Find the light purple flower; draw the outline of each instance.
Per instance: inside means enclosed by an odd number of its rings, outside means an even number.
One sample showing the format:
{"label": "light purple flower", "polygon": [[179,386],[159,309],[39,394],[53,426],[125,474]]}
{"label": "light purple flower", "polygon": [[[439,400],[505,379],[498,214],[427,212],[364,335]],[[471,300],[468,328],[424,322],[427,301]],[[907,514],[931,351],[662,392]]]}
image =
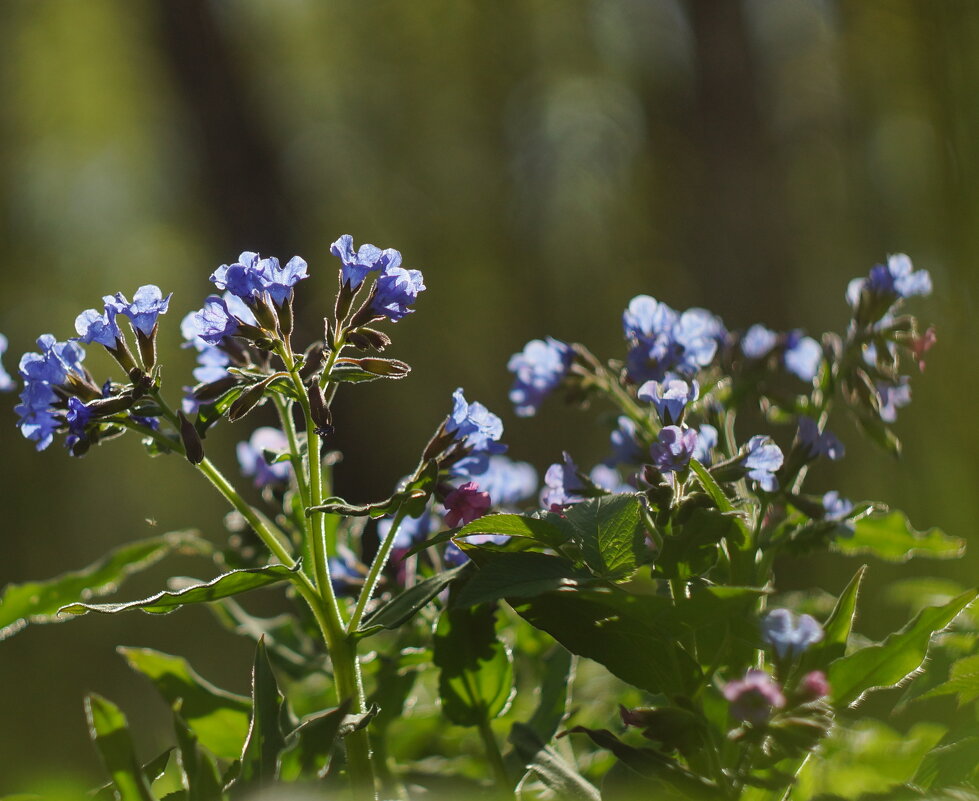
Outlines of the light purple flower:
{"label": "light purple flower", "polygon": [[669,379],[662,383],[655,381],[648,381],[639,388],[637,395],[639,400],[652,403],[660,419],[665,426],[678,425],[682,420],[686,406],[696,400],[699,395],[699,385],[694,379],[689,383],[680,379]]}
{"label": "light purple flower", "polygon": [[453,490],[447,494],[444,503],[446,510],[444,517],[445,523],[448,527],[453,528],[466,525],[484,515],[490,510],[491,500],[489,493],[481,490],[476,482],[470,481]]}
{"label": "light purple flower", "polygon": [[623,480],[618,470],[600,463],[592,469],[589,474],[589,478],[595,486],[612,494],[633,493],[637,490],[633,487]]}
{"label": "light purple flower", "polygon": [[822,626],[811,616],[805,613],[796,617],[789,609],[777,608],[767,613],[762,622],[762,636],[765,642],[773,646],[779,659],[796,658],[806,651],[810,646],[823,639],[824,633]]}
{"label": "light purple flower", "polygon": [[240,322],[230,309],[228,303],[221,297],[212,294],[205,301],[202,309],[192,314],[185,333],[202,340],[209,345],[217,345],[224,337],[234,336],[238,330]]}
{"label": "light purple flower", "polygon": [[550,465],[544,476],[544,487],[541,492],[540,501],[542,508],[554,512],[560,512],[565,506],[583,500],[582,491],[586,488],[578,475],[578,468],[566,451],[563,455],[562,462]]}
{"label": "light purple flower", "polygon": [[825,673],[819,670],[811,671],[804,675],[799,683],[798,688],[800,695],[807,701],[814,701],[829,695],[831,689]]}
{"label": "light purple flower", "polygon": [[353,237],[348,234],[342,236],[331,245],[330,252],[341,260],[342,281],[349,285],[350,289],[355,290],[361,285],[370,272],[379,271],[400,266],[402,262],[402,257],[399,251],[392,249],[381,249],[371,244],[362,244],[358,250],[354,252],[353,243]]}
{"label": "light purple flower", "polygon": [[638,435],[636,423],[626,415],[622,415],[617,418],[617,428],[610,433],[610,441],[612,448],[612,453],[603,463],[609,468],[621,463],[632,464],[639,464],[645,459],[645,453],[638,441]]}
{"label": "light purple flower", "polygon": [[537,488],[538,482],[537,473],[533,466],[525,462],[516,462],[503,455],[493,455],[488,458],[485,471],[471,476],[485,492],[489,494],[494,506],[510,506],[533,496]]}
{"label": "light purple flower", "polygon": [[932,285],[930,274],[925,270],[914,271],[910,258],[905,254],[889,255],[887,265],[879,264],[872,268],[867,278],[856,278],[849,283],[846,294],[848,302],[854,309],[858,305],[862,291],[866,288],[872,295],[885,296],[891,295],[897,298],[906,298],[919,295],[925,296],[931,293]]}
{"label": "light purple flower", "polygon": [[782,709],[787,703],[780,687],[769,674],[761,670],[749,669],[746,673],[744,679],[728,682],[723,688],[723,694],[730,703],[730,710],[733,717],[758,726],[768,720],[773,709]]}
{"label": "light purple flower", "polygon": [[261,259],[256,252],[242,252],[239,257],[239,261],[230,265],[221,265],[211,276],[211,281],[220,289],[227,290],[247,303],[251,303],[265,292],[268,292],[273,302],[281,306],[290,295],[296,283],[308,277],[307,264],[302,258],[295,256],[282,267],[276,257]]}
{"label": "light purple flower", "polygon": [[751,359],[759,359],[768,355],[776,347],[778,336],[775,332],[760,324],[754,324],[746,331],[741,341],[741,349],[745,356]]}
{"label": "light purple flower", "polygon": [[627,365],[630,378],[637,383],[653,380],[662,381],[669,372],[690,377],[711,362],[716,354],[718,343],[726,335],[720,319],[703,309],[695,308],[679,314],[668,306],[646,295],[639,295],[632,300],[623,315],[623,327],[629,346]]}
{"label": "light purple flower", "polygon": [[709,424],[702,424],[697,430],[697,444],[692,457],[703,465],[710,466],[712,462],[711,451],[718,445],[718,433],[716,428]]}
{"label": "light purple flower", "polygon": [[[160,289],[154,285],[145,285],[138,288],[134,294],[132,303],[128,302],[126,298],[120,292],[115,295],[117,313],[121,313],[129,318],[133,329],[147,337],[151,336],[157,324],[158,316],[167,312],[172,292],[164,298]],[[107,315],[112,315],[110,310],[107,306],[106,311]]]}
{"label": "light purple flower", "polygon": [[842,458],[845,454],[845,448],[842,442],[830,431],[820,432],[818,425],[813,419],[807,416],[800,416],[798,424],[798,431],[797,436],[800,443],[807,451],[809,458],[814,459],[820,456],[825,456],[834,461]]}
{"label": "light purple flower", "polygon": [[479,402],[468,403],[465,399],[462,388],[458,388],[453,394],[453,409],[445,425],[446,432],[452,435],[457,441],[462,442],[472,451],[486,451],[490,453],[501,453],[506,447],[497,442],[503,434],[502,420]]}
{"label": "light purple flower", "polygon": [[77,340],[86,344],[97,343],[109,348],[115,348],[121,338],[121,332],[115,320],[117,309],[114,303],[106,304],[102,313],[94,309],[87,309],[77,316],[75,322],[75,329],[78,334]]}
{"label": "light purple flower", "polygon": [[898,409],[908,405],[911,401],[911,389],[908,376],[900,376],[897,384],[879,383],[876,386],[879,398],[879,412],[881,420],[887,423],[896,422]]}
{"label": "light purple flower", "polygon": [[566,374],[573,358],[573,353],[570,347],[561,341],[548,337],[546,341],[537,339],[527,343],[522,352],[512,355],[506,368],[514,374],[514,382],[508,397],[514,403],[517,416],[532,416],[537,412],[545,397],[557,387]]}
{"label": "light purple flower", "polygon": [[781,450],[770,437],[763,435],[756,435],[751,438],[747,445],[747,454],[742,460],[742,464],[747,470],[747,476],[758,483],[764,491],[774,492],[778,486],[774,473],[782,466],[784,458]]}
{"label": "light purple flower", "polygon": [[284,432],[272,427],[260,427],[254,431],[248,441],[239,442],[235,450],[243,476],[254,476],[254,485],[259,488],[267,486],[285,484],[289,478],[292,463],[286,461],[270,464],[265,455],[266,451],[277,455],[288,451],[288,442]]}
{"label": "light purple flower", "polygon": [[2,334],[0,334],[0,391],[12,391],[15,387],[15,382],[3,367],[2,361],[2,357],[8,348],[8,339]]}
{"label": "light purple flower", "polygon": [[650,450],[653,464],[663,473],[684,471],[688,466],[690,460],[696,449],[698,440],[697,433],[694,429],[675,426],[666,426],[660,430],[658,441],[651,445]]}
{"label": "light purple flower", "polygon": [[783,358],[786,369],[803,381],[812,381],[818,372],[823,357],[821,345],[814,339],[803,335],[797,330],[789,333]]}
{"label": "light purple flower", "polygon": [[395,266],[388,266],[376,281],[376,293],[369,308],[375,316],[388,318],[395,323],[415,310],[408,307],[415,302],[419,293],[425,290],[422,273],[415,269],[408,270]]}

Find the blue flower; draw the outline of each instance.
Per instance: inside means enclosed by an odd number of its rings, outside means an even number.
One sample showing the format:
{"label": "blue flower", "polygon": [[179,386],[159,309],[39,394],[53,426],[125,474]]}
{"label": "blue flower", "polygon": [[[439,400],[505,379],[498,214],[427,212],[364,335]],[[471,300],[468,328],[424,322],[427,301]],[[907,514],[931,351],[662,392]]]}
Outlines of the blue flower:
{"label": "blue flower", "polygon": [[78,334],[78,341],[86,344],[97,343],[109,348],[115,348],[122,336],[115,319],[118,310],[113,297],[105,297],[106,304],[101,314],[95,309],[85,310],[76,317],[75,324],[75,329]]}
{"label": "blue flower", "polygon": [[630,378],[638,384],[650,380],[663,380],[669,371],[685,376],[693,375],[712,361],[717,351],[718,343],[725,335],[723,326],[718,318],[703,309],[690,309],[679,315],[668,306],[646,295],[639,295],[632,300],[623,315],[623,328],[630,347],[627,357],[627,366]]}
{"label": "blue flower", "polygon": [[60,399],[56,387],[62,387],[72,376],[84,380],[86,376],[81,364],[85,355],[84,350],[73,342],[58,342],[51,334],[44,334],[36,341],[41,351],[25,353],[20,360],[19,371],[25,385],[19,397],[21,402],[14,409],[19,418],[17,424],[24,437],[37,443],[36,450],[43,450],[51,444],[55,432],[62,426],[64,419],[54,406]]}
{"label": "blue flower", "polygon": [[932,289],[930,274],[925,270],[914,271],[910,258],[904,254],[889,255],[887,265],[875,265],[867,278],[856,278],[849,283],[846,294],[848,302],[854,308],[858,305],[861,294],[865,288],[874,296],[883,297],[906,298],[919,295],[925,296],[931,293]]}
{"label": "blue flower", "polygon": [[811,418],[807,416],[800,416],[798,426],[798,440],[807,450],[809,458],[814,459],[820,456],[825,456],[832,460],[840,460],[845,454],[845,448],[842,442],[830,431],[820,432],[817,423]]}
{"label": "blue flower", "polygon": [[711,452],[718,444],[718,433],[716,428],[709,424],[702,424],[697,431],[697,444],[692,457],[702,464],[708,466],[712,463]]}
{"label": "blue flower", "polygon": [[41,349],[41,353],[33,352],[25,353],[20,360],[19,369],[21,376],[28,382],[42,382],[52,385],[63,385],[71,372],[84,377],[84,372],[81,364],[85,355],[84,350],[73,342],[58,342],[52,334],[45,334],[38,338],[37,343]]}
{"label": "blue flower", "polygon": [[609,458],[603,463],[610,468],[621,463],[632,464],[640,464],[644,459],[644,452],[638,441],[638,435],[636,423],[628,416],[622,415],[617,418],[617,429],[611,432],[610,439],[613,451]]}
{"label": "blue flower", "polygon": [[416,301],[418,293],[425,290],[422,273],[418,270],[408,270],[395,266],[388,266],[376,281],[376,292],[370,304],[370,311],[377,317],[387,317],[395,323],[414,310],[408,307]]}
{"label": "blue flower", "polygon": [[481,489],[489,494],[494,506],[507,506],[516,504],[530,497],[535,493],[538,483],[537,473],[533,466],[525,462],[516,462],[502,455],[493,455],[488,458],[485,471],[468,476],[478,483]]}
{"label": "blue flower", "polygon": [[248,441],[239,442],[235,450],[243,476],[254,476],[254,485],[259,488],[272,485],[282,485],[288,482],[291,466],[289,460],[271,464],[266,460],[265,452],[267,451],[277,455],[288,451],[289,447],[285,434],[278,429],[270,427],[260,427],[254,431]]}
{"label": "blue flower", "polygon": [[52,405],[59,400],[51,385],[42,381],[27,382],[19,397],[22,402],[13,408],[19,419],[17,424],[24,437],[37,443],[36,447],[38,451],[43,450],[51,444],[54,434],[61,425],[61,420],[56,416]]}
{"label": "blue flower", "polygon": [[676,425],[682,421],[685,408],[690,403],[696,400],[699,395],[699,384],[695,381],[688,382],[678,379],[670,379],[662,383],[655,381],[648,381],[639,388],[637,395],[640,400],[652,403],[660,419],[665,426]]}
{"label": "blue flower", "polygon": [[[2,364],[2,360],[0,360],[0,391],[9,391],[15,388],[15,382],[6,371]],[[2,334],[0,334],[0,359],[8,348],[8,339]]]}
{"label": "blue flower", "polygon": [[390,248],[382,250],[371,244],[364,244],[355,252],[353,248],[353,238],[350,234],[342,236],[331,245],[330,252],[341,260],[342,282],[348,284],[351,290],[355,290],[360,286],[370,272],[384,270],[388,268],[401,267],[402,257],[399,251]]}
{"label": "blue flower", "polygon": [[854,506],[852,502],[840,495],[836,490],[825,493],[822,499],[822,504],[825,511],[825,519],[836,521],[844,521],[850,514],[853,510]]}
{"label": "blue flower", "polygon": [[506,447],[497,442],[503,434],[502,420],[496,415],[492,413],[482,404],[478,402],[466,403],[462,388],[458,388],[453,394],[453,409],[445,425],[446,432],[452,435],[457,441],[462,442],[472,451],[485,451],[489,453],[502,453]]}
{"label": "blue flower", "polygon": [[782,608],[770,610],[762,622],[762,635],[765,642],[773,646],[780,659],[798,657],[812,645],[823,639],[824,633],[821,625],[811,615],[803,614],[796,618],[792,611]]}
{"label": "blue flower", "polygon": [[697,447],[698,441],[697,431],[672,425],[661,429],[658,440],[649,447],[653,464],[663,473],[680,472],[686,469]]}
{"label": "blue flower", "polygon": [[533,340],[527,343],[522,352],[512,355],[506,368],[515,375],[513,386],[509,393],[509,398],[515,405],[515,411],[520,416],[532,416],[537,412],[545,397],[558,386],[570,367],[573,357],[573,353],[570,347],[561,341],[548,337],[546,341],[540,340]]}
{"label": "blue flower", "polygon": [[589,478],[595,486],[614,494],[631,493],[635,493],[636,489],[622,479],[618,470],[603,464],[599,464],[594,467],[589,474]]}
{"label": "blue flower", "polygon": [[823,357],[821,345],[814,339],[804,335],[797,329],[789,333],[783,358],[786,369],[803,381],[813,381],[818,371]]}
{"label": "blue flower", "polygon": [[661,336],[670,336],[677,319],[677,313],[664,303],[659,302],[647,295],[639,295],[632,299],[623,315],[623,327],[625,335],[628,340],[636,340],[651,339]]}
{"label": "blue flower", "polygon": [[544,484],[540,497],[541,506],[546,510],[559,512],[567,505],[581,501],[584,497],[582,493],[585,487],[578,475],[578,469],[569,454],[565,451],[562,462],[550,465],[545,473]]}
{"label": "blue flower", "polygon": [[68,435],[65,442],[66,447],[70,448],[79,440],[85,437],[87,425],[93,417],[91,410],[77,397],[73,396],[68,398],[68,407],[66,415],[66,421],[68,425]]}
{"label": "blue flower", "polygon": [[205,301],[202,309],[191,314],[184,332],[189,339],[199,338],[209,345],[217,345],[224,337],[234,336],[237,332],[241,321],[232,313],[226,300],[216,295],[210,295]]}
{"label": "blue flower", "polygon": [[778,336],[775,332],[760,324],[754,324],[747,330],[741,340],[741,349],[745,356],[751,359],[760,359],[768,355],[776,346]]}
{"label": "blue flower", "polygon": [[897,417],[897,410],[911,403],[911,389],[908,376],[900,376],[897,384],[883,383],[876,384],[879,400],[879,414],[882,421],[889,423],[895,422]]}
{"label": "blue flower", "polygon": [[281,268],[278,258],[261,259],[256,252],[242,252],[239,257],[239,261],[231,265],[221,265],[211,276],[210,280],[220,289],[226,289],[247,303],[252,303],[264,293],[268,292],[273,302],[281,306],[290,295],[295,284],[308,277],[307,264],[302,258],[295,256]]}
{"label": "blue flower", "polygon": [[782,466],[784,458],[781,449],[766,435],[756,435],[751,438],[747,445],[747,453],[742,460],[742,464],[747,470],[747,476],[758,483],[765,491],[774,492],[778,486],[774,473]]}
{"label": "blue flower", "polygon": [[[151,336],[157,324],[158,316],[167,312],[172,292],[164,298],[160,289],[154,285],[145,285],[138,288],[134,295],[131,304],[120,292],[115,295],[117,313],[121,313],[130,319],[133,329],[147,337]],[[112,315],[107,305],[106,310],[107,315]],[[76,331],[79,326],[76,319]]]}

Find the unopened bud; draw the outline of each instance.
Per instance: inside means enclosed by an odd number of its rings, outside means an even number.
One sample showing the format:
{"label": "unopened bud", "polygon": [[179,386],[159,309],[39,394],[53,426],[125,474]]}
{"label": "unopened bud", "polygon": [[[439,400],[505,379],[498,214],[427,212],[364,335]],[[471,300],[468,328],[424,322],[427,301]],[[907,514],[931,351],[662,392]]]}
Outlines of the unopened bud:
{"label": "unopened bud", "polygon": [[158,325],[154,325],[150,335],[143,334],[139,329],[134,329],[138,346],[145,370],[151,370],[156,363],[157,354],[156,347],[156,337]]}
{"label": "unopened bud", "polygon": [[356,332],[367,340],[371,347],[379,351],[383,351],[387,346],[391,344],[391,338],[386,334],[378,330],[367,327],[358,328]]}
{"label": "unopened bud", "polygon": [[278,376],[274,375],[266,378],[249,387],[245,390],[239,396],[231,405],[228,411],[228,418],[230,422],[235,422],[243,417],[262,401],[264,397],[265,391],[270,383]]}
{"label": "unopened bud", "polygon": [[401,360],[373,357],[365,357],[355,361],[361,368],[367,372],[384,377],[397,379],[405,377],[411,370],[411,366]]}
{"label": "unopened bud", "polygon": [[198,464],[202,462],[204,458],[204,449],[202,441],[196,428],[181,411],[179,414],[180,434],[186,457],[191,464]]}
{"label": "unopened bud", "polygon": [[316,427],[316,433],[321,436],[325,436],[333,432],[332,418],[332,414],[330,409],[326,402],[324,394],[318,383],[314,381],[308,389],[307,393],[309,401],[311,417]]}

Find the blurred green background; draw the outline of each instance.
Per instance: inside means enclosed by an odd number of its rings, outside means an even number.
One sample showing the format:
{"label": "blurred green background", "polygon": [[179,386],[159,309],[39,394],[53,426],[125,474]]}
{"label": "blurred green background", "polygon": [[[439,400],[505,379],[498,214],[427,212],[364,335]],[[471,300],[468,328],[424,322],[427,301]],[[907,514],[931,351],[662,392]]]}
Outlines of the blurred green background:
{"label": "blurred green background", "polygon": [[[819,469],[810,486],[899,505],[917,523],[971,539],[979,510],[976,301],[979,285],[979,5],[971,0],[589,0],[415,0],[223,0],[5,0],[0,6],[0,192],[4,266],[0,278],[0,329],[11,339],[8,370],[41,332],[71,336],[74,316],[106,294],[153,282],[175,293],[160,336],[171,398],[189,378],[192,356],[179,349],[178,320],[208,293],[208,274],[244,249],[308,259],[313,277],[301,286],[300,312],[312,337],[331,304],[337,266],[327,247],[340,234],[403,251],[406,266],[423,269],[427,286],[414,314],[393,328],[393,354],[415,366],[408,381],[341,391],[336,414],[340,492],[355,501],[384,494],[411,466],[458,384],[504,416],[512,455],[544,468],[568,446],[583,465],[603,456],[607,435],[591,416],[550,404],[541,418],[520,421],[508,410],[506,358],[531,338],[549,335],[587,343],[603,357],[623,354],[619,315],[631,296],[645,291],[677,308],[706,305],[733,327],[840,329],[848,318],[843,288],[890,252],[904,251],[934,276],[935,294],[914,308],[937,326],[939,341],[896,428],[906,443],[901,464],[859,439],[849,422],[834,425],[849,447],[846,461]],[[65,773],[96,782],[100,769],[86,737],[80,699],[89,689],[110,694],[133,719],[144,755],[156,753],[168,736],[168,710],[113,652],[114,644],[143,645],[187,655],[204,675],[238,692],[246,689],[251,647],[219,631],[203,609],[164,617],[83,618],[67,626],[34,627],[0,644],[0,794]],[[136,440],[123,439],[73,461],[58,444],[38,455],[14,428],[8,395],[0,433],[1,583],[41,578],[89,563],[113,545],[158,531],[197,526],[216,541],[223,537],[221,499],[176,458],[148,461]],[[905,614],[881,592],[896,578],[933,572],[974,583],[979,556],[958,563],[872,566],[861,631],[880,637]],[[782,565],[783,589],[821,586],[837,592],[857,565],[834,556]],[[218,463],[234,470],[232,444],[250,431],[225,426],[208,441]],[[126,594],[159,589],[165,570],[129,584]],[[91,355],[97,374],[110,366]]]}

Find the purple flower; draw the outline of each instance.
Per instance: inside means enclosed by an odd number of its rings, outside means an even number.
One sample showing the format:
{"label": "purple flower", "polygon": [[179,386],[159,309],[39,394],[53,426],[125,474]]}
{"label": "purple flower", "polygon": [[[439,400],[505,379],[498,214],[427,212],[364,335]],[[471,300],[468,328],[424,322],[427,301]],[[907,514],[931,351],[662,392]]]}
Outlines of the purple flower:
{"label": "purple flower", "polygon": [[697,433],[694,429],[675,426],[670,425],[661,429],[658,440],[650,446],[650,451],[653,464],[663,473],[684,471],[688,467],[689,462],[697,447],[698,440]]}
{"label": "purple flower", "polygon": [[876,386],[879,398],[879,413],[881,420],[887,423],[896,422],[898,409],[908,405],[911,401],[911,389],[908,376],[900,376],[897,384],[879,383]]}
{"label": "purple flower", "polygon": [[798,686],[798,690],[803,699],[807,701],[814,701],[829,695],[830,691],[830,686],[827,677],[823,671],[816,670],[809,672],[803,676]]}
{"label": "purple flower", "polygon": [[397,266],[388,266],[376,281],[376,293],[370,305],[370,311],[377,317],[387,317],[394,323],[415,310],[409,308],[416,300],[419,293],[425,290],[422,273],[418,270],[407,270]]}
{"label": "purple flower", "polygon": [[782,466],[784,458],[781,449],[766,435],[756,435],[751,438],[747,445],[747,453],[742,460],[742,464],[747,470],[747,476],[758,483],[765,491],[774,492],[778,486],[774,473]]}
{"label": "purple flower", "polygon": [[496,441],[502,436],[503,428],[502,420],[496,415],[492,413],[482,404],[478,402],[466,403],[462,388],[458,388],[453,394],[453,409],[445,425],[446,432],[452,435],[457,441],[462,442],[472,451],[485,451],[491,453],[501,453],[506,447]]}
{"label": "purple flower", "polygon": [[68,435],[65,442],[66,447],[70,448],[79,440],[84,438],[86,433],[86,427],[93,417],[91,410],[77,397],[73,396],[68,398],[68,409],[66,415],[66,421],[68,425]]}
{"label": "purple flower", "polygon": [[762,636],[764,641],[774,647],[779,659],[794,658],[798,657],[812,645],[824,638],[823,627],[812,616],[805,614],[796,617],[789,609],[777,608],[767,613],[762,622]]}
{"label": "purple flower", "polygon": [[626,338],[632,340],[651,339],[661,335],[669,336],[677,320],[677,313],[666,305],[647,295],[639,295],[632,299],[623,315],[623,327]]}
{"label": "purple flower", "polygon": [[639,388],[637,395],[640,400],[652,403],[664,426],[678,425],[682,420],[685,408],[690,403],[696,400],[699,395],[699,384],[695,381],[688,382],[678,379],[670,379],[662,383],[655,381],[648,381]]}
{"label": "purple flower", "polygon": [[19,369],[21,376],[28,382],[42,382],[52,385],[63,385],[71,372],[80,376],[84,375],[81,365],[85,355],[84,350],[73,342],[57,342],[52,334],[45,334],[38,338],[37,343],[41,349],[41,353],[33,352],[25,353],[20,360]]}
{"label": "purple flower", "polygon": [[537,473],[533,466],[525,462],[516,462],[502,455],[493,455],[488,458],[485,471],[472,476],[482,489],[489,494],[494,506],[506,506],[515,504],[532,496],[536,490],[538,482]]}
{"label": "purple flower", "polygon": [[562,462],[550,465],[545,474],[544,485],[540,497],[541,508],[554,512],[560,512],[565,506],[583,500],[584,496],[580,493],[586,488],[578,475],[578,469],[569,454],[564,452]]}
{"label": "purple flower", "polygon": [[247,303],[252,303],[265,292],[269,293],[273,302],[281,306],[291,293],[295,284],[307,277],[307,264],[302,258],[295,256],[281,268],[278,258],[261,259],[256,252],[242,252],[239,257],[239,261],[230,265],[221,265],[211,276],[210,280],[220,289],[227,290]]}
{"label": "purple flower", "polygon": [[760,359],[766,356],[773,350],[777,343],[778,336],[775,332],[760,324],[754,324],[746,331],[741,341],[741,349],[745,356],[751,359]]}
{"label": "purple flower", "polygon": [[842,442],[830,431],[820,432],[818,425],[813,419],[807,416],[800,416],[797,436],[800,443],[806,450],[810,459],[814,459],[820,456],[825,456],[832,460],[840,460],[845,454],[845,448]]}
{"label": "purple flower", "polygon": [[617,418],[617,429],[611,432],[610,439],[613,451],[609,458],[603,463],[610,468],[621,463],[632,464],[638,464],[642,462],[645,456],[644,451],[638,442],[637,429],[636,423],[629,416],[622,415]]}
{"label": "purple flower", "polygon": [[[10,391],[14,389],[15,385],[14,381],[4,368],[2,364],[2,359],[0,362],[0,391]],[[0,360],[8,348],[8,339],[2,334],[0,334]]]}
{"label": "purple flower", "polygon": [[199,338],[209,345],[217,345],[223,338],[236,335],[241,321],[231,312],[228,303],[221,297],[212,295],[205,299],[203,308],[190,316],[190,322],[185,331],[185,337],[189,332],[194,337]]}
{"label": "purple flower", "polygon": [[506,368],[515,375],[514,382],[508,397],[515,405],[515,411],[520,416],[532,416],[537,412],[545,397],[558,386],[570,367],[573,357],[573,353],[570,347],[561,341],[548,337],[546,341],[540,340],[532,340],[526,344],[523,351],[512,356]]}
{"label": "purple flower", "polygon": [[51,444],[54,434],[65,421],[53,405],[60,400],[55,388],[64,385],[72,374],[83,379],[85,374],[81,364],[85,355],[84,349],[73,342],[57,342],[53,335],[45,334],[38,338],[37,343],[41,352],[27,352],[20,359],[19,372],[24,381],[24,388],[20,394],[20,403],[14,409],[19,418],[18,425],[24,437],[37,443],[37,450],[43,450]]}
{"label": "purple flower", "polygon": [[802,335],[800,331],[796,330],[789,333],[783,358],[786,369],[803,381],[811,381],[815,378],[822,360],[822,348],[815,339]]}
{"label": "purple flower", "polygon": [[719,342],[724,336],[724,329],[719,319],[703,309],[690,309],[679,315],[669,307],[646,295],[640,295],[632,300],[623,315],[623,328],[630,347],[627,357],[627,365],[630,378],[637,383],[653,380],[663,380],[669,371],[688,377],[712,362]]}
{"label": "purple flower", "polygon": [[115,348],[121,338],[121,332],[115,320],[117,309],[113,298],[107,296],[106,301],[112,301],[104,306],[104,310],[101,314],[95,309],[89,309],[84,311],[77,316],[75,322],[75,329],[79,336],[77,340],[86,344],[97,343],[109,348]]}
{"label": "purple flower", "polygon": [[463,526],[485,515],[490,510],[491,502],[489,493],[482,491],[476,482],[470,481],[457,488],[453,489],[445,498],[444,505],[447,511],[444,516],[445,524],[451,528]]}
{"label": "purple flower", "polygon": [[749,669],[746,673],[744,679],[728,682],[723,689],[724,696],[731,704],[730,711],[735,718],[757,725],[764,723],[770,716],[773,709],[779,709],[785,706],[786,700],[779,686],[770,675],[761,670]]}
{"label": "purple flower", "polygon": [[930,274],[925,270],[914,271],[910,258],[904,254],[889,255],[887,265],[875,265],[867,278],[856,278],[849,283],[846,294],[848,302],[856,309],[864,289],[868,290],[871,294],[880,297],[906,298],[918,295],[925,296],[931,293],[932,289]]}
{"label": "purple flower", "polygon": [[271,485],[281,485],[287,483],[290,474],[291,464],[287,461],[270,464],[265,455],[266,450],[276,455],[288,451],[288,442],[284,433],[276,428],[268,427],[260,427],[254,431],[248,441],[238,443],[236,452],[242,474],[254,477],[254,485],[259,488]]}
{"label": "purple flower", "polygon": [[634,493],[635,489],[621,478],[618,470],[603,464],[599,464],[594,467],[589,474],[589,478],[595,486],[608,492],[613,494]]}
{"label": "purple flower", "polygon": [[697,431],[697,444],[692,457],[702,464],[708,466],[712,463],[711,452],[717,445],[718,441],[718,433],[716,428],[709,424],[702,424]]}
{"label": "purple flower", "polygon": [[[116,306],[115,310],[129,318],[133,329],[147,337],[151,336],[157,324],[157,320],[159,315],[167,312],[172,292],[164,298],[160,289],[154,285],[146,285],[138,288],[133,297],[133,302],[129,303],[120,292],[115,295]],[[106,310],[107,315],[112,316],[110,309],[107,305]],[[76,331],[79,324],[76,320]]]}
{"label": "purple flower", "polygon": [[854,507],[853,503],[840,495],[836,490],[825,493],[822,499],[822,504],[825,511],[825,519],[841,522],[846,520],[852,511]]}
{"label": "purple flower", "polygon": [[330,252],[341,260],[342,282],[348,284],[351,290],[355,290],[360,286],[370,272],[384,270],[388,268],[401,267],[402,257],[399,251],[392,249],[386,249],[382,250],[371,244],[364,244],[355,252],[353,248],[353,237],[348,234],[342,236],[331,245]]}

